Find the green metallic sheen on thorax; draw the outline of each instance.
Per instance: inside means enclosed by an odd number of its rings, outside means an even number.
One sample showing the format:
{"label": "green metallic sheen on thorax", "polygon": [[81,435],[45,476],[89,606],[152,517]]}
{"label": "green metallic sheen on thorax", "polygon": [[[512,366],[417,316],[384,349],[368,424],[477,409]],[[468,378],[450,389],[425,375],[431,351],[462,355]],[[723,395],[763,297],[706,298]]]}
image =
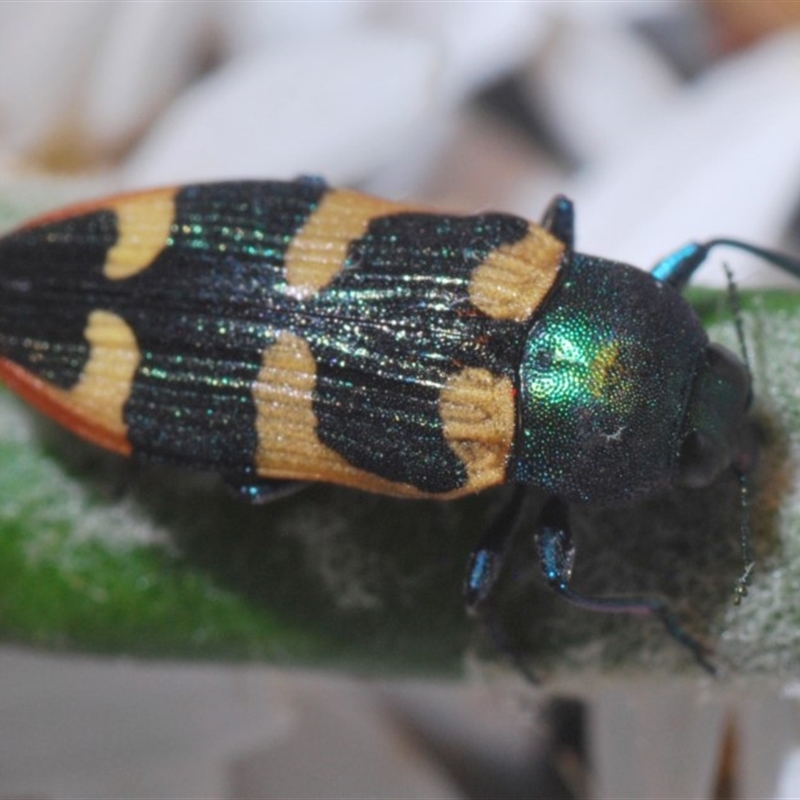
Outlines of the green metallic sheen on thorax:
{"label": "green metallic sheen on thorax", "polygon": [[574,253],[563,280],[533,324],[525,344],[520,371],[519,431],[516,446],[517,459],[510,476],[515,481],[534,484],[564,499],[597,503],[614,503],[667,486],[674,480],[682,424],[698,360],[708,340],[694,312],[676,291],[635,268]]}

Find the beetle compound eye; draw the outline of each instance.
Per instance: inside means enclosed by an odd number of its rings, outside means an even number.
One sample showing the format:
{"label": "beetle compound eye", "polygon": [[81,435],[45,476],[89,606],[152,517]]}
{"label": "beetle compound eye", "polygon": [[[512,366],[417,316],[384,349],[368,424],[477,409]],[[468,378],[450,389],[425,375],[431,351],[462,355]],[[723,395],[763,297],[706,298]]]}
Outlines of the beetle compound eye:
{"label": "beetle compound eye", "polygon": [[707,486],[714,480],[724,466],[724,454],[710,437],[700,431],[693,431],[686,436],[681,445],[678,462],[680,482],[687,487],[696,488]]}
{"label": "beetle compound eye", "polygon": [[716,343],[711,343],[707,348],[707,358],[711,373],[720,381],[730,387],[730,397],[741,398],[742,406],[746,411],[751,406],[753,397],[751,376],[747,366],[736,355],[726,348]]}
{"label": "beetle compound eye", "polygon": [[746,366],[732,353],[718,344],[708,344],[699,365],[684,421],[678,462],[680,483],[687,486],[698,487],[710,485],[720,473],[740,459],[743,446],[743,432],[746,428],[746,411],[751,391],[751,380]]}
{"label": "beetle compound eye", "polygon": [[708,345],[706,353],[710,370],[719,379],[734,388],[740,396],[747,398],[746,406],[749,406],[749,401],[751,394],[751,379],[746,366],[736,355],[726,348],[716,343],[712,343]]}

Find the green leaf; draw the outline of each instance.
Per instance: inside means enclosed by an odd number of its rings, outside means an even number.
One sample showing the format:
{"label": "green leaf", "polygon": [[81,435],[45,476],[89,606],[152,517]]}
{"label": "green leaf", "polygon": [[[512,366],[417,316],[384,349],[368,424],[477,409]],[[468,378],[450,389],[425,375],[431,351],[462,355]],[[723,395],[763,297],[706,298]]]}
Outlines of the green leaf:
{"label": "green leaf", "polygon": [[237,500],[212,478],[163,469],[135,471],[123,460],[94,450],[23,409],[18,401],[4,392],[0,398],[0,634],[4,638],[72,649],[162,657],[253,659],[377,670],[455,669],[469,632],[460,604],[461,576],[471,538],[460,529],[464,518],[485,517],[486,498],[474,498],[456,506],[429,502],[405,503],[331,487],[315,487],[267,505],[252,507]]}

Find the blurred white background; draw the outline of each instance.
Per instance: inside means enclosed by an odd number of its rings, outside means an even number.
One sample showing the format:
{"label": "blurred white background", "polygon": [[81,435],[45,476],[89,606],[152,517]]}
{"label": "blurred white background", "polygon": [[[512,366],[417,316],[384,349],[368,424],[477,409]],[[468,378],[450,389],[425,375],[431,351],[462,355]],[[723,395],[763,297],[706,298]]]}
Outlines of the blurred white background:
{"label": "blurred white background", "polygon": [[[0,203],[16,218],[66,200],[148,185],[228,178],[290,178],[306,173],[378,194],[472,211],[489,207],[537,219],[552,194],[563,191],[577,202],[577,249],[647,267],[688,240],[730,235],[767,245],[796,245],[800,174],[800,10],[799,2],[446,2],[270,2],[8,2],[0,4]],[[532,765],[541,738],[530,716],[462,688],[409,687],[377,690],[326,679],[263,677],[224,668],[194,669],[59,661],[8,651],[0,659],[0,796],[396,796],[479,797],[477,786],[438,769],[447,741],[467,752],[492,752],[495,771],[521,780],[497,787],[497,797],[580,796],[584,775],[569,759],[562,759],[560,783],[549,783]],[[722,704],[698,704],[692,694],[651,690],[598,701],[592,728],[595,797],[715,797],[725,716]],[[777,693],[739,715],[742,742],[763,740],[740,759],[737,797],[791,797],[800,794],[795,751],[796,701],[779,702]],[[777,273],[737,255],[732,261],[740,284],[784,280]],[[658,759],[636,758],[618,746],[620,725],[628,737],[646,732]],[[724,284],[720,262],[712,258],[699,275],[701,283]],[[113,738],[134,710],[134,732]],[[677,729],[665,722],[677,706],[682,712]],[[167,721],[162,696],[175,701]]]}
{"label": "blurred white background", "polygon": [[[797,203],[800,162],[800,105],[794,100],[799,57],[792,21],[800,15],[796,3],[572,2],[172,2],[167,1],[111,3],[45,2],[0,4],[0,181],[29,180],[34,174],[97,182],[98,190],[233,177],[289,178],[306,173],[395,198],[434,200],[469,210],[489,205],[536,218],[554,191],[570,193],[578,203],[578,248],[646,267],[688,239],[727,233],[771,245],[785,236]],[[721,284],[721,269],[708,265],[702,278]],[[754,264],[739,277],[745,284]]]}

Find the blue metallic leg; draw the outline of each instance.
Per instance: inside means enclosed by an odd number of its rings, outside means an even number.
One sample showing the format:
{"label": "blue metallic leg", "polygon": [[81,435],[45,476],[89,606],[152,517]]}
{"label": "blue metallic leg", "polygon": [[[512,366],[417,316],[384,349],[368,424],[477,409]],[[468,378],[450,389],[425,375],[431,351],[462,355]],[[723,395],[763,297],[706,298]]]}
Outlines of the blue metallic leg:
{"label": "blue metallic leg", "polygon": [[251,476],[223,475],[223,480],[234,493],[241,499],[256,505],[262,504],[283,498],[293,494],[309,485],[308,481],[301,481],[259,478]]}
{"label": "blue metallic leg", "polygon": [[532,684],[540,683],[519,651],[510,641],[492,604],[493,591],[502,572],[515,534],[520,526],[524,513],[528,487],[521,485],[516,487],[510,499],[486,531],[470,557],[464,589],[467,612],[479,617],[487,636],[496,650],[506,656]]}
{"label": "blue metallic leg", "polygon": [[548,206],[541,221],[541,226],[547,230],[564,244],[570,251],[574,246],[574,209],[572,201],[562,195],[556,195]]}
{"label": "blue metallic leg", "polygon": [[550,588],[574,605],[588,610],[610,613],[644,614],[654,616],[661,621],[670,635],[689,650],[700,665],[711,674],[717,674],[717,670],[707,658],[708,651],[704,645],[685,631],[665,601],[655,596],[613,597],[587,597],[576,592],[569,586],[575,557],[575,550],[569,531],[567,509],[562,500],[553,497],[544,507],[538,521],[535,541],[542,572]]}
{"label": "blue metallic leg", "polygon": [[490,596],[502,571],[513,536],[520,526],[527,489],[524,485],[514,489],[512,497],[493,521],[470,556],[464,588],[465,600],[468,612],[476,611]]}
{"label": "blue metallic leg", "polygon": [[794,276],[800,278],[800,261],[790,256],[734,239],[720,238],[704,243],[690,243],[658,262],[651,271],[653,277],[680,290],[687,284],[693,274],[706,259],[711,249],[718,246],[726,246],[742,250],[762,258]]}

